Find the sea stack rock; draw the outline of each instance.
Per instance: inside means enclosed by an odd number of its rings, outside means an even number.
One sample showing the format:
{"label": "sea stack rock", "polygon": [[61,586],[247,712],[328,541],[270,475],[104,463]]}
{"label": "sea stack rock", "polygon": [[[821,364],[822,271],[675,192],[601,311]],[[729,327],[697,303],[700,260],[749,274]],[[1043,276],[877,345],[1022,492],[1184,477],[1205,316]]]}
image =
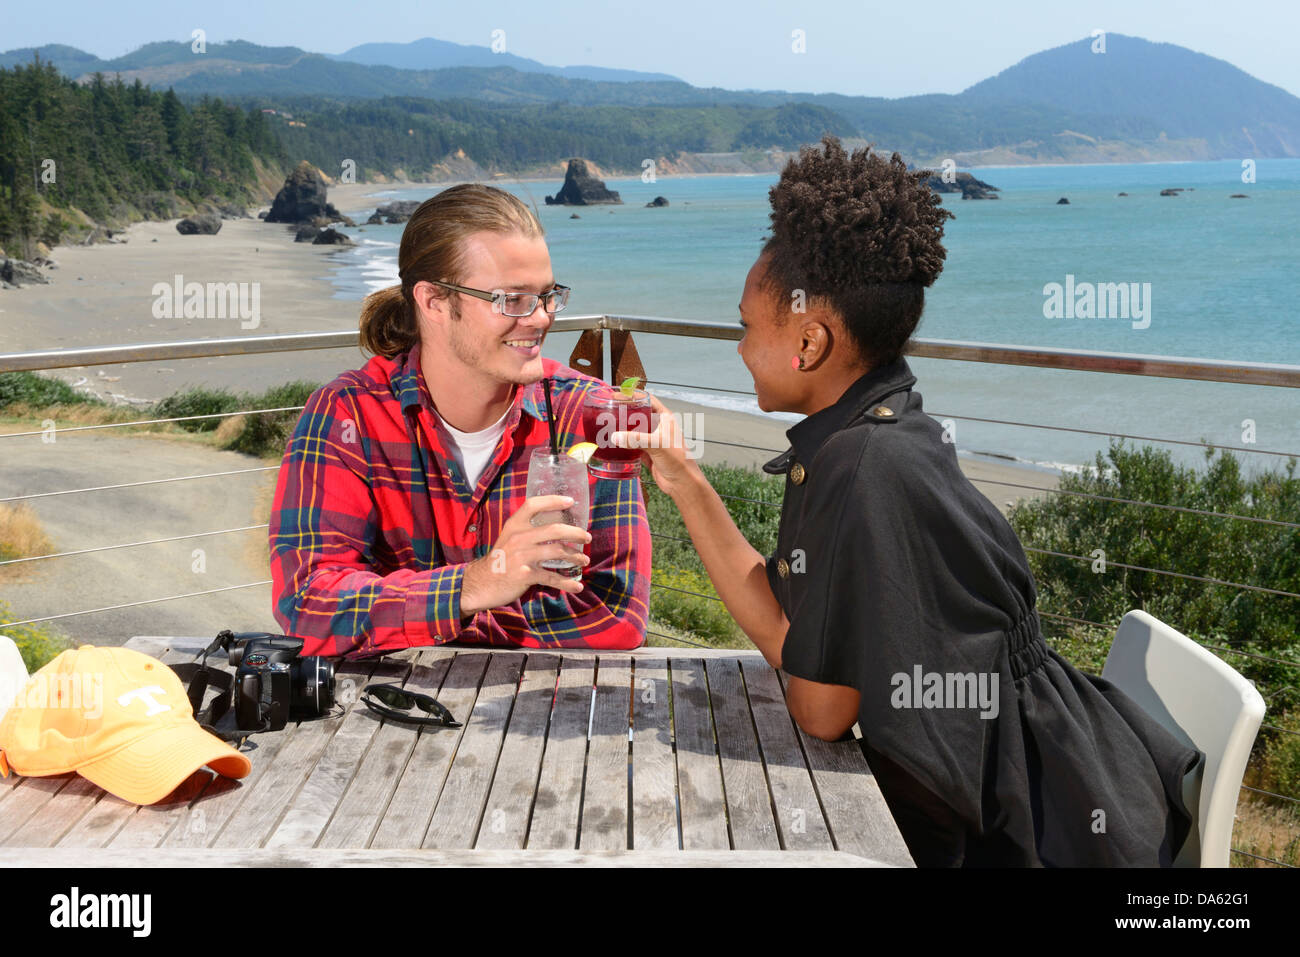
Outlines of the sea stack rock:
{"label": "sea stack rock", "polygon": [[1176,197],[1183,191],[1182,188],[1166,188],[1168,189],[1161,189],[1160,196],[1167,196]]}
{"label": "sea stack rock", "polygon": [[338,231],[332,228],[327,228],[320,231],[312,240],[312,244],[354,245],[353,241],[345,234]]}
{"label": "sea stack rock", "polygon": [[368,226],[383,223],[394,224],[406,223],[416,210],[422,205],[421,201],[411,200],[400,200],[378,206],[375,212],[367,221]]}
{"label": "sea stack rock", "polygon": [[646,208],[669,207],[669,202],[667,198],[661,195],[662,196],[657,196],[650,202],[646,204]]}
{"label": "sea stack rock", "polygon": [[271,223],[301,224],[323,219],[327,222],[342,221],[353,224],[327,201],[327,185],[319,171],[307,161],[302,161],[286,179],[264,221]]}
{"label": "sea stack rock", "polygon": [[1243,194],[1237,193],[1239,194],[1231,194],[1229,198],[1237,199],[1238,198],[1248,198],[1248,194]]}
{"label": "sea stack rock", "polygon": [[955,193],[960,192],[962,200],[973,199],[998,199],[998,188],[976,178],[968,172],[957,172],[952,182],[945,181],[941,173],[933,173],[928,180],[928,185],[933,191],[943,193]]}
{"label": "sea stack rock", "polygon": [[622,204],[619,192],[607,189],[603,181],[595,176],[584,159],[572,157],[569,161],[564,184],[559,192],[554,196],[545,196],[545,205],[573,205]]}
{"label": "sea stack rock", "polygon": [[1066,197],[1062,197],[1057,200],[1057,205],[1069,205],[1070,201]]}

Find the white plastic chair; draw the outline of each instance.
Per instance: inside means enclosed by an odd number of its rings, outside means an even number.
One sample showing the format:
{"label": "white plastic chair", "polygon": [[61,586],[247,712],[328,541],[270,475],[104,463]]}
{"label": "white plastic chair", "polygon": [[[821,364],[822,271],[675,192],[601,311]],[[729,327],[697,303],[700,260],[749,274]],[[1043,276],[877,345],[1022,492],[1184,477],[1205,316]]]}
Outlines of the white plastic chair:
{"label": "white plastic chair", "polygon": [[1252,684],[1214,654],[1144,611],[1132,610],[1124,616],[1101,673],[1180,740],[1201,750],[1206,757],[1201,775],[1188,775],[1184,781],[1184,799],[1198,822],[1174,862],[1175,867],[1228,867],[1233,824],[1241,783],[1252,746],[1265,711],[1265,701]]}

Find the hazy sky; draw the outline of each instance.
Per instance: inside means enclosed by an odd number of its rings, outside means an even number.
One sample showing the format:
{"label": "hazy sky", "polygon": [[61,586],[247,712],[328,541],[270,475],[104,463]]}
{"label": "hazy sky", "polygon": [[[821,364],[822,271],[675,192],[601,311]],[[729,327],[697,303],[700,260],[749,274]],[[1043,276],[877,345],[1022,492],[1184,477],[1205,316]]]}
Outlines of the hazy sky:
{"label": "hazy sky", "polygon": [[[655,0],[615,3],[580,0],[551,4],[530,0],[364,3],[348,0],[284,3],[273,0],[131,0],[127,3],[86,2],[9,4],[0,38],[0,50],[62,42],[110,59],[156,39],[189,40],[191,29],[205,28],[209,43],[237,39],[335,54],[363,42],[404,41],[430,36],[465,44],[490,45],[493,30],[503,30],[507,51],[554,65],[585,64],[671,73],[695,85],[890,96],[936,92],[955,93],[1033,53],[1088,36],[1094,28],[1177,44],[1228,61],[1256,77],[1300,95],[1300,5],[1294,0],[1230,3],[1220,0],[1108,0],[1067,4],[1056,0],[993,0],[989,3],[821,2],[814,0]],[[803,30],[806,53],[792,52],[793,31]]]}

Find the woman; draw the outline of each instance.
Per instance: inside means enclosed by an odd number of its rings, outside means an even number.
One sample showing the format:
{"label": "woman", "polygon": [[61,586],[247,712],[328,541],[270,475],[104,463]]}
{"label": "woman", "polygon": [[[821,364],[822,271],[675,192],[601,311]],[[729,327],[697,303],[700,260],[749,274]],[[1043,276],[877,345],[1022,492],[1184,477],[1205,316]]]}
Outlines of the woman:
{"label": "woman", "polygon": [[861,745],[915,861],[921,866],[1170,865],[1189,832],[1192,818],[1182,800],[1182,779],[1202,760],[1105,680],[1084,676],[1044,644],[1035,607],[1035,585],[1019,541],[1001,513],[966,480],[940,424],[925,414],[902,350],[921,317],[925,290],[942,270],[944,209],[925,183],[926,175],[858,149],[850,156],[829,136],[824,151],[806,147],[771,190],[773,231],[747,277],[740,305],[744,336],[737,349],[752,377],[761,410],[803,412],[807,417],[788,431],[791,449],[763,467],[786,478],[777,552],[765,559],[744,539],[696,463],[685,455],[676,420],[665,413],[651,437],[615,432],[615,443],[642,448],[656,482],[677,504],[719,596],[768,661],[790,674],[786,698],[794,719],[808,734],[834,741],[860,723]]}

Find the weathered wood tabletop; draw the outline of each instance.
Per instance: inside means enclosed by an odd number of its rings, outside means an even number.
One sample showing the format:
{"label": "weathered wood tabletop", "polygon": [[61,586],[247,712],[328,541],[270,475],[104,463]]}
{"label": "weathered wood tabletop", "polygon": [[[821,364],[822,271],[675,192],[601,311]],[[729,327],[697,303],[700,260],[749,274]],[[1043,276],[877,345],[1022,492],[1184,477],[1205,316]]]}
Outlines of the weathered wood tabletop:
{"label": "weathered wood tabletop", "polygon": [[[236,782],[201,769],[158,805],[140,807],[118,799],[77,775],[0,779],[0,866],[122,866],[137,860],[145,847],[152,865],[544,865],[565,864],[914,866],[859,747],[854,741],[827,742],[805,735],[791,719],[784,701],[783,677],[755,653],[653,648],[614,653],[525,651],[446,646],[414,650],[366,662],[338,663],[338,705],[330,715],[251,737],[245,746],[253,770]],[[433,695],[464,724],[460,729],[422,728],[380,719],[356,699],[368,681],[392,682]],[[141,637],[128,645],[172,663],[190,660],[206,639]]]}

